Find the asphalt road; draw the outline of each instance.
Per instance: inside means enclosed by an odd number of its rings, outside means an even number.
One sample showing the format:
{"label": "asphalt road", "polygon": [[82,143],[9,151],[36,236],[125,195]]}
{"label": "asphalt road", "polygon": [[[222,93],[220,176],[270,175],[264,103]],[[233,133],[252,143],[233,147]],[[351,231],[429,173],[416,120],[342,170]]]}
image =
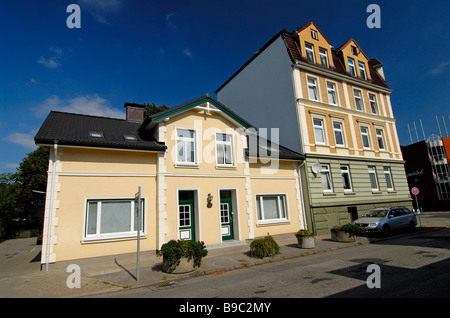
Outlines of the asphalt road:
{"label": "asphalt road", "polygon": [[[359,246],[311,256],[262,265],[212,276],[206,276],[175,283],[164,287],[149,287],[101,295],[95,297],[136,298],[241,298],[335,298],[371,298],[375,297],[388,298],[402,297],[407,298],[450,297],[450,228],[442,228],[438,230],[395,236],[373,244]],[[369,288],[367,282],[378,283],[380,288]],[[378,266],[376,270],[367,271],[370,264]]]}

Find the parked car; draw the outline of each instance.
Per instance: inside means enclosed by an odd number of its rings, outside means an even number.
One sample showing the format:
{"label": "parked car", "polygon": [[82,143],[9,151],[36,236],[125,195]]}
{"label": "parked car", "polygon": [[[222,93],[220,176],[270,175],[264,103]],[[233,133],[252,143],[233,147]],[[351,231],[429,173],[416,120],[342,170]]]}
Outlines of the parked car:
{"label": "parked car", "polygon": [[415,229],[417,222],[415,214],[405,207],[389,207],[385,208],[376,208],[370,210],[355,221],[354,224],[359,225],[363,232],[373,232],[375,233],[380,232],[387,236],[391,230],[394,230],[404,228],[409,228],[411,231]]}
{"label": "parked car", "polygon": [[43,234],[42,231],[40,231],[37,237],[36,243],[37,245],[41,245],[42,243],[43,238]]}

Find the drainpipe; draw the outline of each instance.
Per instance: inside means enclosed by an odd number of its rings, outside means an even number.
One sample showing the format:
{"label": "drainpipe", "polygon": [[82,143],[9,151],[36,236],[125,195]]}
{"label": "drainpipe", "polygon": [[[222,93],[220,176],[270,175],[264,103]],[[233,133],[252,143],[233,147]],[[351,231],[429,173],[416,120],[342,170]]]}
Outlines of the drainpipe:
{"label": "drainpipe", "polygon": [[306,230],[307,226],[306,213],[304,201],[305,197],[304,197],[302,181],[301,173],[301,169],[304,165],[305,164],[305,160],[300,164],[298,166],[298,179],[300,190],[301,200],[303,215],[303,224]]}
{"label": "drainpipe", "polygon": [[50,200],[48,216],[47,227],[46,258],[45,271],[48,272],[50,253],[51,232],[52,228],[51,223],[52,225],[52,219],[54,200],[54,191],[55,187],[56,169],[57,154],[58,146],[58,141],[56,140],[55,139],[53,148],[54,152],[54,156],[52,164],[51,190],[50,191]]}

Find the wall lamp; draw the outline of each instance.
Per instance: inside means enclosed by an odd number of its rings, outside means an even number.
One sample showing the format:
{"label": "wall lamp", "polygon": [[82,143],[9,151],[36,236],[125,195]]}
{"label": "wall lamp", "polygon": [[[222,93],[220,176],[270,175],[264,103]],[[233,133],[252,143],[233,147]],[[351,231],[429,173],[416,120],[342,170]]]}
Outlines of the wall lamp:
{"label": "wall lamp", "polygon": [[211,204],[213,197],[210,193],[208,193],[207,200],[207,207],[210,208],[212,207],[212,202]]}

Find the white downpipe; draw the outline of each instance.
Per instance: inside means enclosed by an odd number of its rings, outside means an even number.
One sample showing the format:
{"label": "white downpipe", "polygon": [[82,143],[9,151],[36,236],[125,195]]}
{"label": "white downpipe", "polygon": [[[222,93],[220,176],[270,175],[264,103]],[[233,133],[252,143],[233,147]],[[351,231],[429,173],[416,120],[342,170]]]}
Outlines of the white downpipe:
{"label": "white downpipe", "polygon": [[54,156],[52,164],[51,190],[50,193],[50,201],[48,215],[47,227],[46,258],[45,271],[48,272],[50,253],[51,237],[52,237],[51,233],[52,227],[52,219],[54,200],[55,179],[56,177],[56,166],[58,146],[57,142],[55,140],[54,147]]}

